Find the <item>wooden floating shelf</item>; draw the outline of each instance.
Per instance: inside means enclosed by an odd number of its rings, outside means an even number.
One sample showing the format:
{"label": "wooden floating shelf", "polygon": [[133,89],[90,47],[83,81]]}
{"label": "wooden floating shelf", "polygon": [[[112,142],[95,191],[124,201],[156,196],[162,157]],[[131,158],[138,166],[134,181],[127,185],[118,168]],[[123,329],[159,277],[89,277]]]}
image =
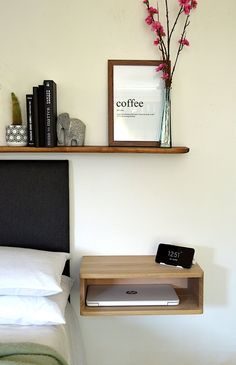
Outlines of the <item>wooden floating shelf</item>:
{"label": "wooden floating shelf", "polygon": [[70,147],[51,147],[53,148],[45,147],[20,147],[0,146],[0,153],[136,153],[159,154],[181,154],[189,152],[189,147],[176,147],[168,148],[146,147],[126,147],[94,146]]}
{"label": "wooden floating shelf", "polygon": [[[203,313],[203,272],[198,264],[194,264],[191,269],[182,269],[177,267],[157,264],[154,256],[83,256],[80,268],[80,314],[85,316],[114,315],[171,315],[199,314]],[[86,306],[86,294],[88,285],[101,285],[110,284],[114,285],[127,283],[158,284],[171,284],[175,289],[180,300],[180,304],[176,306],[163,306],[131,307],[90,307]]]}

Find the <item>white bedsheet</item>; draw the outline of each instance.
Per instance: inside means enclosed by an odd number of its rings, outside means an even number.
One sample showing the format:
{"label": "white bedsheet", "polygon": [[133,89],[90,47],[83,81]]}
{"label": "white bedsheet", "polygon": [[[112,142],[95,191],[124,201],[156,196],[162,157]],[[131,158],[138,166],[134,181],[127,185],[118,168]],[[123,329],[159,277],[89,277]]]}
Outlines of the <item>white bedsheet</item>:
{"label": "white bedsheet", "polygon": [[72,307],[68,302],[66,309],[66,325],[50,326],[28,326],[0,325],[0,342],[33,342],[49,346],[61,354],[70,365],[85,365],[83,346],[78,322]]}

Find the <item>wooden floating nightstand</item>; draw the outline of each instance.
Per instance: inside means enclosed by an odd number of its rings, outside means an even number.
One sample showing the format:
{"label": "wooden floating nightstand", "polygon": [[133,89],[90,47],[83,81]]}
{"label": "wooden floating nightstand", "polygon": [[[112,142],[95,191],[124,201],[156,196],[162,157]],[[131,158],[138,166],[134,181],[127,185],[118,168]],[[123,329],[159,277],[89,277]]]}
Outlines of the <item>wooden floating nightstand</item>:
{"label": "wooden floating nightstand", "polygon": [[[203,272],[198,264],[194,264],[191,269],[183,269],[175,267],[157,264],[154,256],[83,256],[80,269],[80,311],[81,315],[93,316],[104,315],[146,315],[195,314],[199,314],[203,313]],[[172,284],[174,287],[180,299],[180,304],[176,306],[118,307],[90,307],[86,306],[86,294],[88,285],[121,284],[127,283],[140,283],[145,284],[159,283]]]}

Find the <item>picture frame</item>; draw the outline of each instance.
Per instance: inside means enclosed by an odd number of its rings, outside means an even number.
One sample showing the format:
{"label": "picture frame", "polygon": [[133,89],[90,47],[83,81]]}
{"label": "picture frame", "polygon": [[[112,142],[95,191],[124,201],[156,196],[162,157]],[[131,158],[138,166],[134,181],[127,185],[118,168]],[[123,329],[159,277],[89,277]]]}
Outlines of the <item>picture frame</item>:
{"label": "picture frame", "polygon": [[154,60],[108,60],[108,138],[109,146],[152,147],[160,147],[160,132],[162,115],[164,98],[163,99],[165,84],[162,78],[162,73],[155,70],[164,61]]}

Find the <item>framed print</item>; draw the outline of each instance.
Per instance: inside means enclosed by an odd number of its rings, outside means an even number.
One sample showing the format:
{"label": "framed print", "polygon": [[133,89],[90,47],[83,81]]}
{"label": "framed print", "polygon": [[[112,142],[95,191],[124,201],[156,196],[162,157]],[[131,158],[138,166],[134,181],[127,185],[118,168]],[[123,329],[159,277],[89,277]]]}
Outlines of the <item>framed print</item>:
{"label": "framed print", "polygon": [[164,82],[161,77],[162,73],[156,71],[157,66],[164,61],[118,60],[108,60],[108,137],[110,146],[148,146],[160,147],[160,131],[163,106],[164,86]]}

